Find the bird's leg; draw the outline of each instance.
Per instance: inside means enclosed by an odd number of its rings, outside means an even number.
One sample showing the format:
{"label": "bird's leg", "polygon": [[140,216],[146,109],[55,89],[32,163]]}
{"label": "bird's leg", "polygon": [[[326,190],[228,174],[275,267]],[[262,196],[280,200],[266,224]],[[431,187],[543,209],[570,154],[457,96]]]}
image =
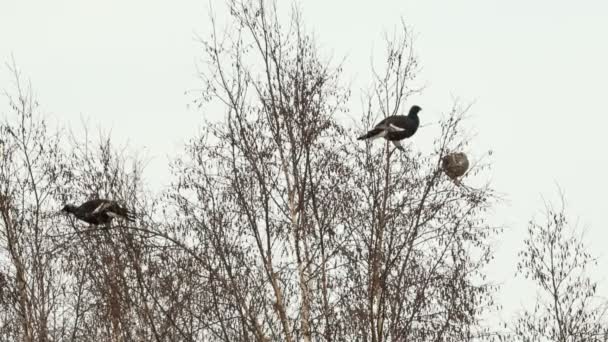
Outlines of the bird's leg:
{"label": "bird's leg", "polygon": [[395,147],[403,152],[405,152],[405,150],[401,144],[401,142],[397,140],[393,140],[392,142]]}
{"label": "bird's leg", "polygon": [[387,140],[386,144],[386,148],[387,158],[390,159],[390,158],[395,150],[396,149],[391,149],[389,145],[389,141]]}

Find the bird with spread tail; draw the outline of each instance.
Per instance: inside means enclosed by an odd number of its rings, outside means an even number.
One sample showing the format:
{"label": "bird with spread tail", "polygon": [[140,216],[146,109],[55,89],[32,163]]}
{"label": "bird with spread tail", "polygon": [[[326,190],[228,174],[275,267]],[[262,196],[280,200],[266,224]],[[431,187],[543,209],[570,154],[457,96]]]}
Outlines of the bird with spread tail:
{"label": "bird with spread tail", "polygon": [[67,213],[73,214],[76,218],[93,225],[107,224],[114,218],[121,218],[131,222],[135,221],[135,217],[133,213],[121,206],[115,201],[104,199],[94,199],[85,202],[78,206],[68,204],[63,207],[61,211]]}
{"label": "bird with spread tail", "polygon": [[410,108],[408,115],[393,115],[386,118],[381,121],[372,129],[365,134],[357,138],[359,140],[382,138],[392,142],[397,148],[403,151],[404,149],[401,144],[402,140],[412,137],[416,132],[419,126],[420,121],[419,120],[418,114],[421,110],[421,107],[415,105]]}

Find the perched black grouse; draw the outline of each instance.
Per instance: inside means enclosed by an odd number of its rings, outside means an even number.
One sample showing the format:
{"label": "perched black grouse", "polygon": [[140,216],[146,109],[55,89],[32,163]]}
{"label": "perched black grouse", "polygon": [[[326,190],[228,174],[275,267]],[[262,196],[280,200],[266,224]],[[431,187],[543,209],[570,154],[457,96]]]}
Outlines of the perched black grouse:
{"label": "perched black grouse", "polygon": [[63,212],[72,213],[77,218],[90,224],[96,225],[109,223],[115,216],[133,222],[135,219],[134,215],[125,208],[121,207],[117,202],[105,199],[94,199],[85,202],[77,207],[70,204],[64,206],[62,210]]}
{"label": "perched black grouse", "polygon": [[387,140],[391,141],[399,150],[404,150],[401,144],[401,140],[411,137],[415,134],[419,126],[419,119],[418,114],[421,110],[420,106],[415,105],[411,107],[408,115],[393,115],[386,118],[377,124],[374,128],[358,138],[358,140],[362,140],[371,138],[372,139],[383,137]]}

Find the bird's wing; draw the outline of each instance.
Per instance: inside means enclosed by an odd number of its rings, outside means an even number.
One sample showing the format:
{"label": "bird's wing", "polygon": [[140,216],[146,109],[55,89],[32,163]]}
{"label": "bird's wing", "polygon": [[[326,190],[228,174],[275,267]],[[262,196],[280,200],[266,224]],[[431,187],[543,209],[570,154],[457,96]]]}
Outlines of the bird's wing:
{"label": "bird's wing", "polygon": [[400,116],[396,116],[392,117],[392,119],[390,123],[394,128],[400,131],[411,129],[415,123],[410,117],[401,115]]}
{"label": "bird's wing", "polygon": [[112,211],[108,211],[107,214],[109,216],[114,218],[118,218],[122,217],[122,216]]}
{"label": "bird's wing", "polygon": [[108,207],[108,209],[107,210],[112,212],[118,215],[124,215],[124,214],[126,211],[126,209],[122,207],[116,202],[112,202],[112,205]]}
{"label": "bird's wing", "polygon": [[98,199],[93,199],[85,202],[81,204],[78,208],[79,210],[83,212],[90,213],[92,212],[100,206],[100,205],[104,202]]}
{"label": "bird's wing", "polygon": [[411,120],[406,116],[398,115],[400,116],[394,115],[395,116],[390,116],[384,119],[377,124],[374,129],[378,130],[382,130],[387,132],[400,132],[408,130],[412,124]]}
{"label": "bird's wing", "polygon": [[387,121],[389,121],[390,116],[382,120],[377,124],[374,127],[374,129],[383,129],[383,130],[388,128]]}
{"label": "bird's wing", "polygon": [[394,132],[404,131],[406,128],[398,126],[393,123],[389,123],[388,126],[389,130],[393,131]]}
{"label": "bird's wing", "polygon": [[96,214],[107,210],[112,204],[111,202],[101,202],[101,204],[99,204],[95,210],[93,210],[92,214]]}

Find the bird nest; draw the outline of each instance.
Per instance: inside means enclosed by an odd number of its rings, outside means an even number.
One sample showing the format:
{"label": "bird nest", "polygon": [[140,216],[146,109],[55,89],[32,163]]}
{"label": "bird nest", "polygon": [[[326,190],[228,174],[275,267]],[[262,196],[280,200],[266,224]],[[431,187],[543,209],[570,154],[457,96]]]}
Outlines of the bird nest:
{"label": "bird nest", "polygon": [[469,161],[465,153],[458,152],[456,153],[451,153],[447,155],[442,158],[442,169],[447,176],[453,180],[455,180],[459,177],[463,176],[469,168]]}

